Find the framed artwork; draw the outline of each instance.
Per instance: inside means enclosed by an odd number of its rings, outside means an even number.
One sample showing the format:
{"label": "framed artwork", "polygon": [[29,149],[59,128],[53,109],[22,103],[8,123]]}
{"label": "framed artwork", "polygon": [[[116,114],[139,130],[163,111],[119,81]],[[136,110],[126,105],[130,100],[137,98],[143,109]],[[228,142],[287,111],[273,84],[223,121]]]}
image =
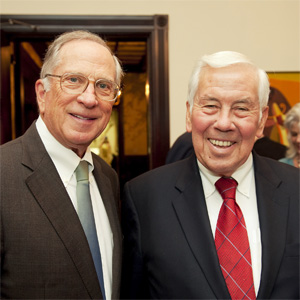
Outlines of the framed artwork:
{"label": "framed artwork", "polygon": [[264,129],[264,135],[269,137],[271,139],[287,146],[288,146],[287,136],[286,131],[283,125],[284,120],[286,114],[292,106],[300,101],[300,72],[267,72],[269,77],[271,90],[269,98],[269,116]]}

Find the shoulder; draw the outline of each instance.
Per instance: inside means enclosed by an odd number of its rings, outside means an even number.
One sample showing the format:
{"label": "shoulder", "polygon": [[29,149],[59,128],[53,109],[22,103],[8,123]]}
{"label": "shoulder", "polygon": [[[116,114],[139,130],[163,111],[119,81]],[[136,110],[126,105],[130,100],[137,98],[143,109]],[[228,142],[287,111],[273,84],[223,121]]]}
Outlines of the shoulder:
{"label": "shoulder", "polygon": [[133,188],[144,190],[150,190],[154,189],[159,190],[165,190],[168,184],[174,186],[174,183],[178,181],[178,179],[188,175],[190,172],[194,170],[194,166],[196,165],[196,160],[193,155],[191,157],[172,163],[164,165],[144,173],[126,183],[127,185]]}
{"label": "shoulder", "polygon": [[10,154],[11,152],[20,148],[20,146],[22,143],[23,136],[22,136],[10,141],[9,141],[4,144],[3,143],[0,147],[1,154],[0,158],[3,159],[3,157],[2,155]]}
{"label": "shoulder", "polygon": [[32,145],[30,146],[36,148],[39,144],[37,143],[42,143],[40,139],[35,126],[35,122],[33,122],[33,123],[27,130],[23,135],[4,144],[0,146],[1,156],[0,155],[1,160],[5,159],[6,155],[11,156],[21,152],[24,144]]}
{"label": "shoulder", "polygon": [[293,166],[271,159],[265,157],[261,157],[257,156],[254,160],[255,177],[256,191],[258,199],[261,204],[265,203],[266,204],[273,199],[276,203],[285,206],[290,206],[292,215],[296,214],[299,219],[299,184],[300,180],[299,176],[300,174],[299,169]]}
{"label": "shoulder", "polygon": [[190,132],[186,132],[184,133],[180,136],[177,139],[174,144],[185,142],[192,142],[192,136]]}
{"label": "shoulder", "polygon": [[177,139],[170,149],[167,155],[166,160],[166,164],[171,163],[186,158],[191,155],[194,151],[193,145],[192,142],[192,137],[191,133],[187,132],[186,132],[179,137]]}
{"label": "shoulder", "polygon": [[12,166],[21,161],[22,155],[22,141],[23,137],[18,137],[20,138],[15,139],[4,144],[0,146],[0,154],[1,168],[1,172],[6,172],[10,170]]}
{"label": "shoulder", "polygon": [[292,185],[293,184],[299,185],[299,176],[300,174],[299,169],[293,166],[286,163],[269,158],[260,156],[258,155],[254,155],[254,165],[256,174],[260,174],[264,176],[264,177],[268,177],[270,180],[274,179],[278,179],[283,182],[287,182],[287,183]]}
{"label": "shoulder", "polygon": [[253,148],[257,154],[275,159],[277,160],[284,157],[287,149],[287,147],[277,142],[276,142],[265,136],[261,138],[256,141]]}

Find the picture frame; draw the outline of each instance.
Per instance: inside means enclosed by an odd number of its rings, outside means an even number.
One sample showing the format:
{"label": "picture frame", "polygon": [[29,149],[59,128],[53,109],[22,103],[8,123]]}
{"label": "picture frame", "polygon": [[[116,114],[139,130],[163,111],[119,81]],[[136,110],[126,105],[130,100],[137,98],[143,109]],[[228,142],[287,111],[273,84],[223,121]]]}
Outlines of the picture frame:
{"label": "picture frame", "polygon": [[270,93],[268,105],[269,105],[269,114],[268,119],[266,123],[264,131],[264,135],[269,137],[270,139],[280,143],[288,147],[287,135],[284,126],[284,122],[285,116],[291,107],[300,101],[300,72],[267,72],[269,78],[270,84]]}

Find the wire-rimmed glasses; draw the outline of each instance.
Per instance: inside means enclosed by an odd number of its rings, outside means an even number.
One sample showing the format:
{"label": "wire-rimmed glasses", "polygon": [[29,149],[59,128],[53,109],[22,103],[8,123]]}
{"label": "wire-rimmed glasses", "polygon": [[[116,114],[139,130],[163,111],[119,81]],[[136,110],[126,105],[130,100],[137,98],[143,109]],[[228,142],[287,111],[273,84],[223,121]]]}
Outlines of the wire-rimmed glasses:
{"label": "wire-rimmed glasses", "polygon": [[78,95],[84,93],[88,86],[90,82],[94,82],[94,86],[95,92],[98,98],[105,101],[115,101],[118,96],[120,91],[120,87],[116,83],[106,79],[98,79],[95,81],[93,81],[81,74],[73,73],[66,73],[62,75],[45,74],[45,77],[55,77],[60,78],[60,84],[62,91],[63,91],[69,94]]}

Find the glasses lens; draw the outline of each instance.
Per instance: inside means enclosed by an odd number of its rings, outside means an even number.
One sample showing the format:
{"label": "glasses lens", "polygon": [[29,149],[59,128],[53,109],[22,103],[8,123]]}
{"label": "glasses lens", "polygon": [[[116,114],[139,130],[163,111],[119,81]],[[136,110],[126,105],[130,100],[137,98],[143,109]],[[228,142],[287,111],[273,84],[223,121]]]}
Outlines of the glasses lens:
{"label": "glasses lens", "polygon": [[74,94],[82,93],[85,89],[88,83],[88,79],[82,75],[78,74],[64,74],[61,79],[61,89],[67,93]]}
{"label": "glasses lens", "polygon": [[96,92],[98,97],[103,100],[110,101],[115,100],[118,94],[119,89],[117,84],[108,80],[102,79],[100,79],[96,81],[95,86]]}

